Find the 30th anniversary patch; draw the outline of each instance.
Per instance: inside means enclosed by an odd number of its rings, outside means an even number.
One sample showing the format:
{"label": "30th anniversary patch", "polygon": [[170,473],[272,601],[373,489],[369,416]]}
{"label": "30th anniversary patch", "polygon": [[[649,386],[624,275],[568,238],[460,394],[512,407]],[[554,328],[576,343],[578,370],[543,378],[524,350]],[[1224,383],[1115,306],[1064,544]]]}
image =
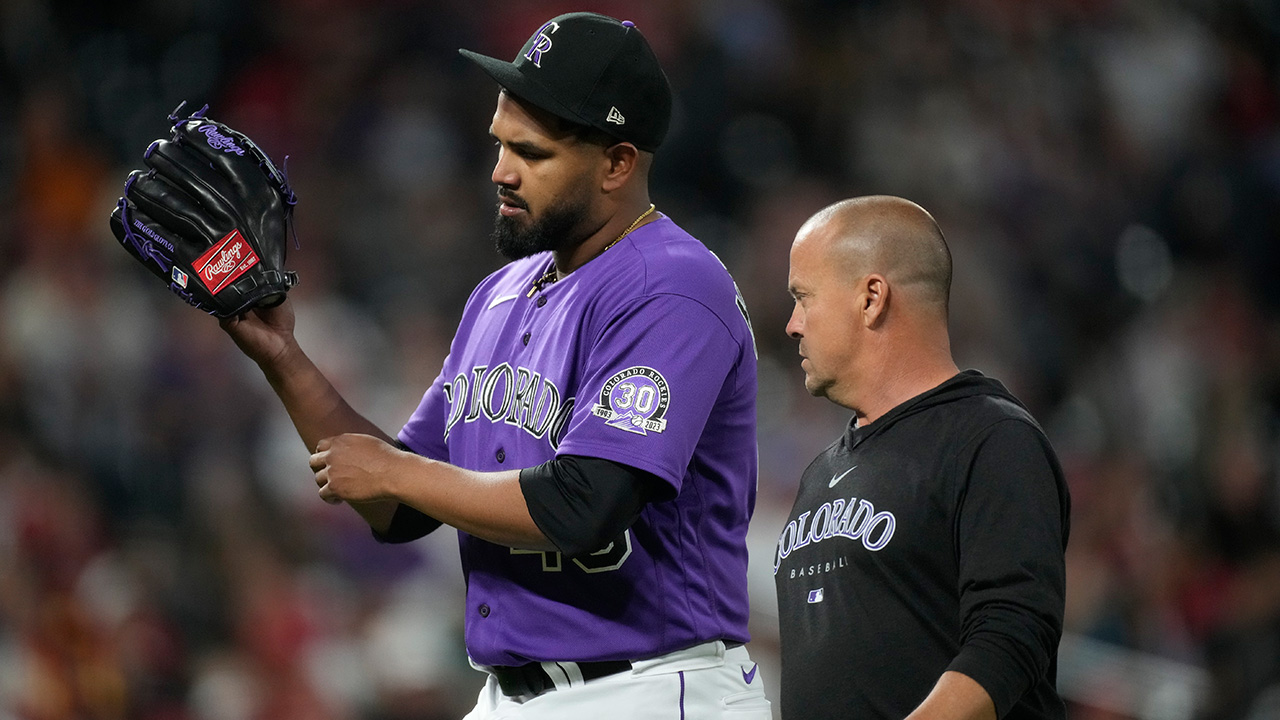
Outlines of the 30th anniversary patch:
{"label": "30th anniversary patch", "polygon": [[650,432],[662,433],[666,426],[665,414],[670,400],[668,384],[662,374],[650,367],[636,366],[624,370],[614,375],[604,384],[598,402],[592,409],[592,414],[605,420],[608,425],[637,434],[646,435]]}

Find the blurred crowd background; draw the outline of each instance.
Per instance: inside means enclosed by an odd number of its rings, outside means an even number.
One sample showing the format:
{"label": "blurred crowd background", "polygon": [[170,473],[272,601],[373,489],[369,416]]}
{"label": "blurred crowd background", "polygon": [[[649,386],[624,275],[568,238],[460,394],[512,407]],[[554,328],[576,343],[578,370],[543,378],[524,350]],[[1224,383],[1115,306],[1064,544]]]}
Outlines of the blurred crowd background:
{"label": "blurred crowd background", "polygon": [[752,532],[753,652],[776,689],[776,619],[771,572],[774,543],[801,469],[839,432],[848,414],[804,393],[793,341],[785,336],[787,253],[797,227],[819,207],[852,194],[895,193],[920,202],[940,220],[957,261],[951,320],[958,363],[1001,378],[1041,418],[1065,465],[1074,501],[1060,686],[1073,719],[1280,718],[1280,181],[1280,6],[1270,0],[656,0],[641,3],[490,0],[2,0],[0,13],[0,720],[431,720],[462,717],[484,678],[467,666],[461,640],[461,577],[451,530],[406,546],[378,546],[354,512],[318,501],[302,445],[263,379],[209,319],[181,303],[117,247],[105,221],[128,174],[181,100],[247,133],[287,166],[300,200],[290,264],[304,279],[294,293],[301,341],[358,409],[394,433],[437,373],[469,289],[502,262],[488,238],[494,206],[488,124],[498,88],[455,53],[462,46],[509,59],[545,18],[586,8],[634,20],[652,41],[677,93],[674,128],[656,163],[655,203],[721,255],[748,299],[760,349],[760,498]]}

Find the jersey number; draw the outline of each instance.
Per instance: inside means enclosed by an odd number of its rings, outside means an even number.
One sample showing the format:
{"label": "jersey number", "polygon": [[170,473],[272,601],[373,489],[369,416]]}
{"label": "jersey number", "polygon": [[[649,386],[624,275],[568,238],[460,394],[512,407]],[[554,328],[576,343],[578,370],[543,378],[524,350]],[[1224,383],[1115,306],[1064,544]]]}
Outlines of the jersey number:
{"label": "jersey number", "polygon": [[[629,529],[605,547],[586,556],[572,559],[573,563],[587,573],[607,572],[619,569],[633,551]],[[562,553],[555,551],[542,551],[518,549],[512,548],[510,552],[514,555],[541,555],[543,572],[560,572],[563,567]]]}

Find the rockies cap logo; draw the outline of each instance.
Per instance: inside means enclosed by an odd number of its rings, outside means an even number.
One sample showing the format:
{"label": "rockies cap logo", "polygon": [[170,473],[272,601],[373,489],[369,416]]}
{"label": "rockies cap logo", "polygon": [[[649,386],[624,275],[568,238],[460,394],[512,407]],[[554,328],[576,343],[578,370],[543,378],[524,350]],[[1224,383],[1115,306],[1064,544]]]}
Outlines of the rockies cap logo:
{"label": "rockies cap logo", "polygon": [[550,50],[553,44],[550,35],[556,32],[560,27],[558,23],[554,21],[548,21],[535,34],[536,40],[525,55],[525,59],[531,62],[537,67],[541,67],[540,63],[543,54]]}

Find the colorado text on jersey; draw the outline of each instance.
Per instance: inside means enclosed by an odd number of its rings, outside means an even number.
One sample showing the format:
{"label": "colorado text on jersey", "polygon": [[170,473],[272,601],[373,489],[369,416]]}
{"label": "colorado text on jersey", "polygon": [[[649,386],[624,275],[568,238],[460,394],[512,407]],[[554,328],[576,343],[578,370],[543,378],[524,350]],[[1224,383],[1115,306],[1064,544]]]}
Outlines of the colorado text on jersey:
{"label": "colorado text on jersey", "polygon": [[469,375],[460,372],[452,382],[443,386],[446,398],[450,404],[450,412],[445,431],[445,439],[457,421],[473,422],[483,414],[491,423],[502,422],[523,429],[535,438],[547,437],[552,448],[558,447],[572,414],[575,398],[562,401],[560,389],[550,380],[545,378],[537,371],[503,362],[495,367],[474,366]]}
{"label": "colorado text on jersey", "polygon": [[887,510],[878,512],[869,500],[852,497],[847,499],[838,499],[824,503],[815,510],[802,513],[785,527],[779,537],[773,573],[776,575],[781,562],[793,552],[810,544],[834,538],[841,538],[858,541],[869,551],[878,551],[888,545],[892,538],[896,525],[896,519],[893,513]]}

